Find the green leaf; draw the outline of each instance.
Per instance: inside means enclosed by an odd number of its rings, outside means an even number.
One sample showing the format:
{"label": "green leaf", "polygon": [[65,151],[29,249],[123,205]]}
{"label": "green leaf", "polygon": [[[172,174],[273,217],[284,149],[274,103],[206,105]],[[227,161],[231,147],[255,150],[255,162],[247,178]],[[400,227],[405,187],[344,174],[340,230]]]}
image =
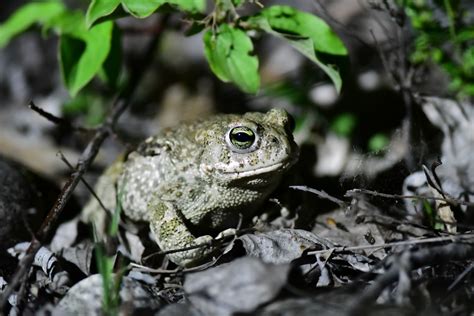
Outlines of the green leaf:
{"label": "green leaf", "polygon": [[317,56],[315,52],[312,48],[313,44],[312,40],[308,39],[302,39],[285,37],[285,40],[292,46],[299,51],[313,62],[326,73],[334,84],[336,89],[339,94],[342,86],[342,80],[339,73],[338,69],[335,65],[327,64],[323,63]]}
{"label": "green leaf", "polygon": [[169,1],[166,1],[172,5],[175,5],[182,9],[182,10],[191,12],[196,13],[200,12],[201,13],[205,12],[206,6],[206,0],[173,0]]}
{"label": "green leaf", "polygon": [[233,5],[236,7],[238,7],[244,4],[245,1],[243,0],[232,0]]}
{"label": "green leaf", "polygon": [[470,47],[464,51],[462,57],[462,67],[464,71],[466,76],[470,76],[473,77],[474,75],[474,47]]}
{"label": "green leaf", "polygon": [[63,114],[67,117],[76,117],[79,115],[85,115],[85,126],[90,127],[96,126],[101,123],[104,119],[107,112],[106,107],[107,102],[103,95],[99,93],[95,94],[89,92],[79,93],[76,97],[70,99],[65,103],[63,104],[62,109]]}
{"label": "green leaf", "polygon": [[456,36],[456,42],[459,43],[466,42],[464,41],[469,41],[474,39],[474,28],[471,28],[467,29],[462,29]]}
{"label": "green leaf", "polygon": [[331,125],[331,130],[337,134],[344,137],[350,137],[357,123],[357,119],[353,114],[349,113],[345,113],[341,114],[335,118]]}
{"label": "green leaf", "polygon": [[[75,96],[79,90],[85,86],[101,69],[110,51],[112,43],[112,39],[113,23],[109,21],[96,25],[89,30],[86,29],[83,17],[76,30],[65,29],[68,32],[63,32],[60,38],[60,60],[62,73],[64,81],[71,95]],[[77,18],[70,17],[71,26],[78,23]],[[65,18],[60,21],[63,23],[68,19]]]}
{"label": "green leaf", "polygon": [[[0,45],[4,45],[14,36],[28,28],[36,22],[42,24],[45,30],[52,29],[60,35],[59,55],[61,70],[66,87],[73,96],[93,78],[101,69],[108,56],[115,57],[110,52],[112,44],[113,22],[105,22],[95,26],[88,30],[85,23],[84,15],[79,11],[68,11],[60,1],[47,0],[39,2],[33,2],[22,7],[4,24],[0,26]],[[114,81],[118,75],[111,69],[107,69],[108,65],[104,65],[104,69],[110,80]],[[117,65],[117,61],[110,61],[109,63]]]}
{"label": "green leaf", "polygon": [[[436,213],[433,209],[430,204],[426,199],[422,199],[423,211],[431,226],[435,226],[436,224]],[[417,200],[413,200],[413,203],[416,205]],[[443,229],[444,228],[443,226],[439,229]]]}
{"label": "green leaf", "polygon": [[258,59],[251,55],[253,48],[252,42],[246,33],[240,29],[231,26],[226,24],[222,24],[214,35],[210,29],[204,35],[205,54],[211,69],[218,78],[225,82],[233,82],[243,90],[248,93],[255,93],[259,90],[260,80],[258,70]]}
{"label": "green leaf", "polygon": [[4,23],[0,25],[0,47],[5,46],[13,37],[26,30],[35,23],[45,23],[56,16],[64,12],[65,8],[61,2],[50,0],[52,1],[34,2],[25,5],[20,8]]}
{"label": "green leaf", "polygon": [[224,13],[232,12],[235,12],[236,8],[243,4],[245,2],[242,0],[218,0],[220,1],[216,1],[216,7],[213,9],[218,11]]}
{"label": "green leaf", "polygon": [[185,36],[191,36],[200,33],[205,27],[205,25],[196,21],[193,21],[191,25],[185,32]]}
{"label": "green leaf", "polygon": [[389,138],[384,134],[380,133],[376,133],[369,139],[368,144],[368,150],[371,152],[379,152],[387,148],[390,142]]}
{"label": "green leaf", "polygon": [[110,17],[112,15],[119,17],[124,16],[125,11],[137,18],[145,18],[149,16],[166,4],[176,7],[181,10],[193,13],[204,12],[206,5],[206,0],[93,0],[89,6],[86,19],[88,28],[95,23],[102,21],[104,17]]}
{"label": "green leaf", "polygon": [[267,8],[261,11],[260,15],[266,18],[271,28],[275,31],[292,35],[297,35],[310,38],[313,42],[315,51],[336,55],[347,55],[347,51],[344,45],[340,39],[324,21],[315,15],[301,11],[289,6],[280,6],[276,5]]}
{"label": "green leaf", "polygon": [[108,55],[102,67],[103,79],[114,89],[118,89],[118,80],[121,72],[122,66],[122,52],[121,33],[119,28],[115,24],[112,31],[111,47]]}
{"label": "green leaf", "polygon": [[48,29],[52,28],[58,34],[67,34],[73,36],[77,38],[82,39],[88,31],[86,27],[84,19],[84,15],[79,11],[65,11],[55,16],[44,23],[44,28]]}
{"label": "green leaf", "polygon": [[68,35],[64,35],[60,37],[59,46],[59,52],[61,68],[62,73],[65,84],[68,88],[72,86],[77,70],[77,62],[85,50],[85,43],[82,41]]}
{"label": "green leaf", "polygon": [[177,7],[182,10],[192,12],[202,12],[205,10],[206,0],[121,0],[124,9],[132,15],[138,18],[145,18],[149,16],[159,9],[162,5],[167,4]]}
{"label": "green leaf", "polygon": [[122,4],[124,9],[132,15],[138,18],[145,18],[149,16],[155,12],[158,8],[167,2],[166,0],[122,0]]}
{"label": "green leaf", "polygon": [[264,88],[263,95],[272,97],[280,99],[284,99],[287,100],[293,104],[304,104],[308,102],[307,92],[299,85],[293,81],[277,81],[270,84],[266,84]]}
{"label": "green leaf", "polygon": [[338,70],[335,65],[327,64],[323,63],[318,57],[316,53],[315,48],[314,42],[311,38],[299,35],[288,34],[286,33],[281,33],[273,29],[266,18],[262,16],[256,16],[249,19],[248,21],[251,25],[260,29],[274,36],[284,40],[309,59],[317,65],[329,76],[331,80],[334,84],[338,93],[340,92],[342,85],[342,81]]}
{"label": "green leaf", "polygon": [[89,6],[87,12],[86,17],[86,21],[87,27],[91,27],[97,20],[105,16],[107,16],[113,13],[122,2],[119,0],[93,0]]}
{"label": "green leaf", "polygon": [[230,77],[227,73],[225,66],[218,57],[219,52],[217,50],[217,35],[215,38],[212,31],[208,30],[203,36],[204,46],[204,52],[207,59],[209,65],[213,73],[221,80],[225,82],[231,81]]}

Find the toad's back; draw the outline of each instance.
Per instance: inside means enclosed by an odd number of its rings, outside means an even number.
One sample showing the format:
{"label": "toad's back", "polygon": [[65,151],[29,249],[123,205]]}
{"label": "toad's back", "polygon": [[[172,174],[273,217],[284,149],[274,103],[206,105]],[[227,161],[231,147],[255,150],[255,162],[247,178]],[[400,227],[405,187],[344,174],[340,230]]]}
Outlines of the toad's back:
{"label": "toad's back", "polygon": [[[163,248],[183,246],[182,239],[189,243],[191,239],[187,237],[190,231],[204,233],[208,230],[215,230],[233,227],[240,216],[249,216],[277,185],[282,175],[296,160],[298,151],[292,135],[290,119],[284,110],[272,110],[266,113],[247,113],[243,115],[221,115],[189,124],[183,124],[171,129],[165,130],[157,135],[146,140],[122,162],[118,162],[105,173],[98,183],[97,192],[106,197],[108,208],[114,209],[115,201],[119,199],[124,213],[133,220],[143,220],[149,222],[159,245]],[[173,229],[177,228],[177,233],[170,234],[168,229],[165,234],[163,228],[171,225]],[[178,231],[184,231],[182,237]]]}

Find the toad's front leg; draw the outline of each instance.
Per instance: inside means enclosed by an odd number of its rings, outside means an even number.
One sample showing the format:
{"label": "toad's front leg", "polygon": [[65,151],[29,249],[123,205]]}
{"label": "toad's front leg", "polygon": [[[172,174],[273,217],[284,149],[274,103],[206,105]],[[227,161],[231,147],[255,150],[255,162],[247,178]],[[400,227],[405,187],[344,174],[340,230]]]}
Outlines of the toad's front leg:
{"label": "toad's front leg", "polygon": [[197,248],[174,252],[168,254],[170,260],[180,266],[189,267],[198,265],[215,252],[216,248],[211,245],[214,239],[209,235],[195,237],[190,231],[186,225],[181,214],[173,204],[169,202],[163,201],[158,198],[154,198],[149,204],[148,208],[150,212],[150,228],[155,237],[157,243],[161,249],[165,252],[193,247]]}

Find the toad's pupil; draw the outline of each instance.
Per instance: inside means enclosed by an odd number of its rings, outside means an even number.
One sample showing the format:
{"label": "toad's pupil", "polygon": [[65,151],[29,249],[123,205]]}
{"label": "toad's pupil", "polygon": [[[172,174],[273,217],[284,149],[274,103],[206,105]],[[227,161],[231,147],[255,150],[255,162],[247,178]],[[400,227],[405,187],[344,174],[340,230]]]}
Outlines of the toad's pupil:
{"label": "toad's pupil", "polygon": [[253,136],[243,132],[237,132],[238,133],[234,134],[234,137],[236,141],[246,143],[246,142],[250,142],[252,141],[254,137]]}

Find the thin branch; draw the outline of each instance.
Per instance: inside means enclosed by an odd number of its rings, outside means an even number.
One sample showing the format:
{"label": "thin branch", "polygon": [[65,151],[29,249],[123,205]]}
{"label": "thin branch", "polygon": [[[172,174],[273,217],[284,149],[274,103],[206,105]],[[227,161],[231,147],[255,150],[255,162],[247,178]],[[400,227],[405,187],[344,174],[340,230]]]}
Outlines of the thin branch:
{"label": "thin branch", "polygon": [[172,274],[170,275],[182,274],[191,272],[195,272],[204,270],[215,265],[221,256],[220,256],[216,258],[215,258],[211,261],[205,263],[201,265],[189,268],[185,268],[179,267],[176,268],[171,270],[163,269],[155,269],[134,263],[130,263],[129,266],[132,267],[136,268],[141,271],[148,273],[163,274]]}
{"label": "thin branch", "polygon": [[438,175],[435,169],[442,165],[441,159],[438,156],[437,160],[432,163],[429,170],[427,166],[423,165],[422,164],[423,171],[424,173],[429,186],[431,187],[437,192],[444,198],[446,198],[447,194],[443,190],[441,181],[438,176]]}
{"label": "thin branch", "polygon": [[392,80],[396,83],[396,81],[392,72],[392,71],[391,67],[390,67],[386,56],[382,49],[382,48],[377,39],[372,29],[369,30],[369,31],[373,39],[375,46],[382,62],[382,64],[386,72],[391,76]]}
{"label": "thin branch", "polygon": [[336,252],[334,253],[342,252],[362,250],[378,249],[382,249],[395,247],[400,246],[411,246],[415,245],[424,244],[444,242],[468,242],[474,245],[474,234],[470,233],[471,234],[464,234],[452,236],[438,237],[427,238],[412,240],[403,241],[388,243],[370,245],[347,247],[343,246],[339,247],[335,247],[327,249],[308,252],[308,255],[315,255],[324,254],[330,252]]}
{"label": "thin branch", "polygon": [[450,203],[454,205],[459,205],[474,206],[473,202],[464,201],[462,200],[449,197],[443,198],[426,196],[418,195],[402,195],[392,194],[380,193],[375,191],[364,189],[354,189],[346,192],[345,196],[350,197],[354,196],[358,194],[365,194],[391,199],[412,199],[437,200],[446,202]]}
{"label": "thin branch", "polygon": [[[87,189],[96,200],[100,206],[106,213],[106,214],[110,214],[111,212],[103,203],[90,184],[81,176],[81,181],[85,186]],[[74,168],[67,159],[62,152],[58,152],[58,154],[61,160],[72,170],[74,170]]]}
{"label": "thin branch", "polygon": [[[410,231],[400,230],[391,226],[395,225],[406,225],[425,230],[425,231],[436,234],[440,234],[457,235],[447,231],[446,230],[438,229],[418,223],[415,221],[395,219],[394,217],[381,215],[377,214],[357,214],[357,218],[362,220],[367,223],[372,223],[384,226],[389,228],[394,231],[397,231],[404,234],[407,234],[418,237],[419,235],[414,233],[410,233]],[[450,225],[454,225],[460,228],[467,230],[473,230],[474,226],[466,224],[451,222],[435,219],[435,223]],[[360,210],[365,211],[369,210],[365,208],[360,206]]]}
{"label": "thin branch", "polygon": [[296,190],[313,193],[314,194],[323,199],[329,200],[330,201],[340,206],[341,208],[348,207],[349,204],[346,202],[330,195],[328,193],[312,188],[305,186],[289,186],[289,188]]}
{"label": "thin branch", "polygon": [[94,132],[94,129],[90,129],[83,127],[74,125],[70,122],[69,121],[64,119],[65,118],[58,117],[46,111],[39,107],[31,100],[28,105],[29,108],[37,113],[49,121],[57,125],[63,126],[69,130],[78,131],[88,133]]}
{"label": "thin branch", "polygon": [[472,262],[457,278],[453,281],[447,289],[447,292],[451,292],[463,279],[470,273],[473,271],[474,267],[474,262]]}

